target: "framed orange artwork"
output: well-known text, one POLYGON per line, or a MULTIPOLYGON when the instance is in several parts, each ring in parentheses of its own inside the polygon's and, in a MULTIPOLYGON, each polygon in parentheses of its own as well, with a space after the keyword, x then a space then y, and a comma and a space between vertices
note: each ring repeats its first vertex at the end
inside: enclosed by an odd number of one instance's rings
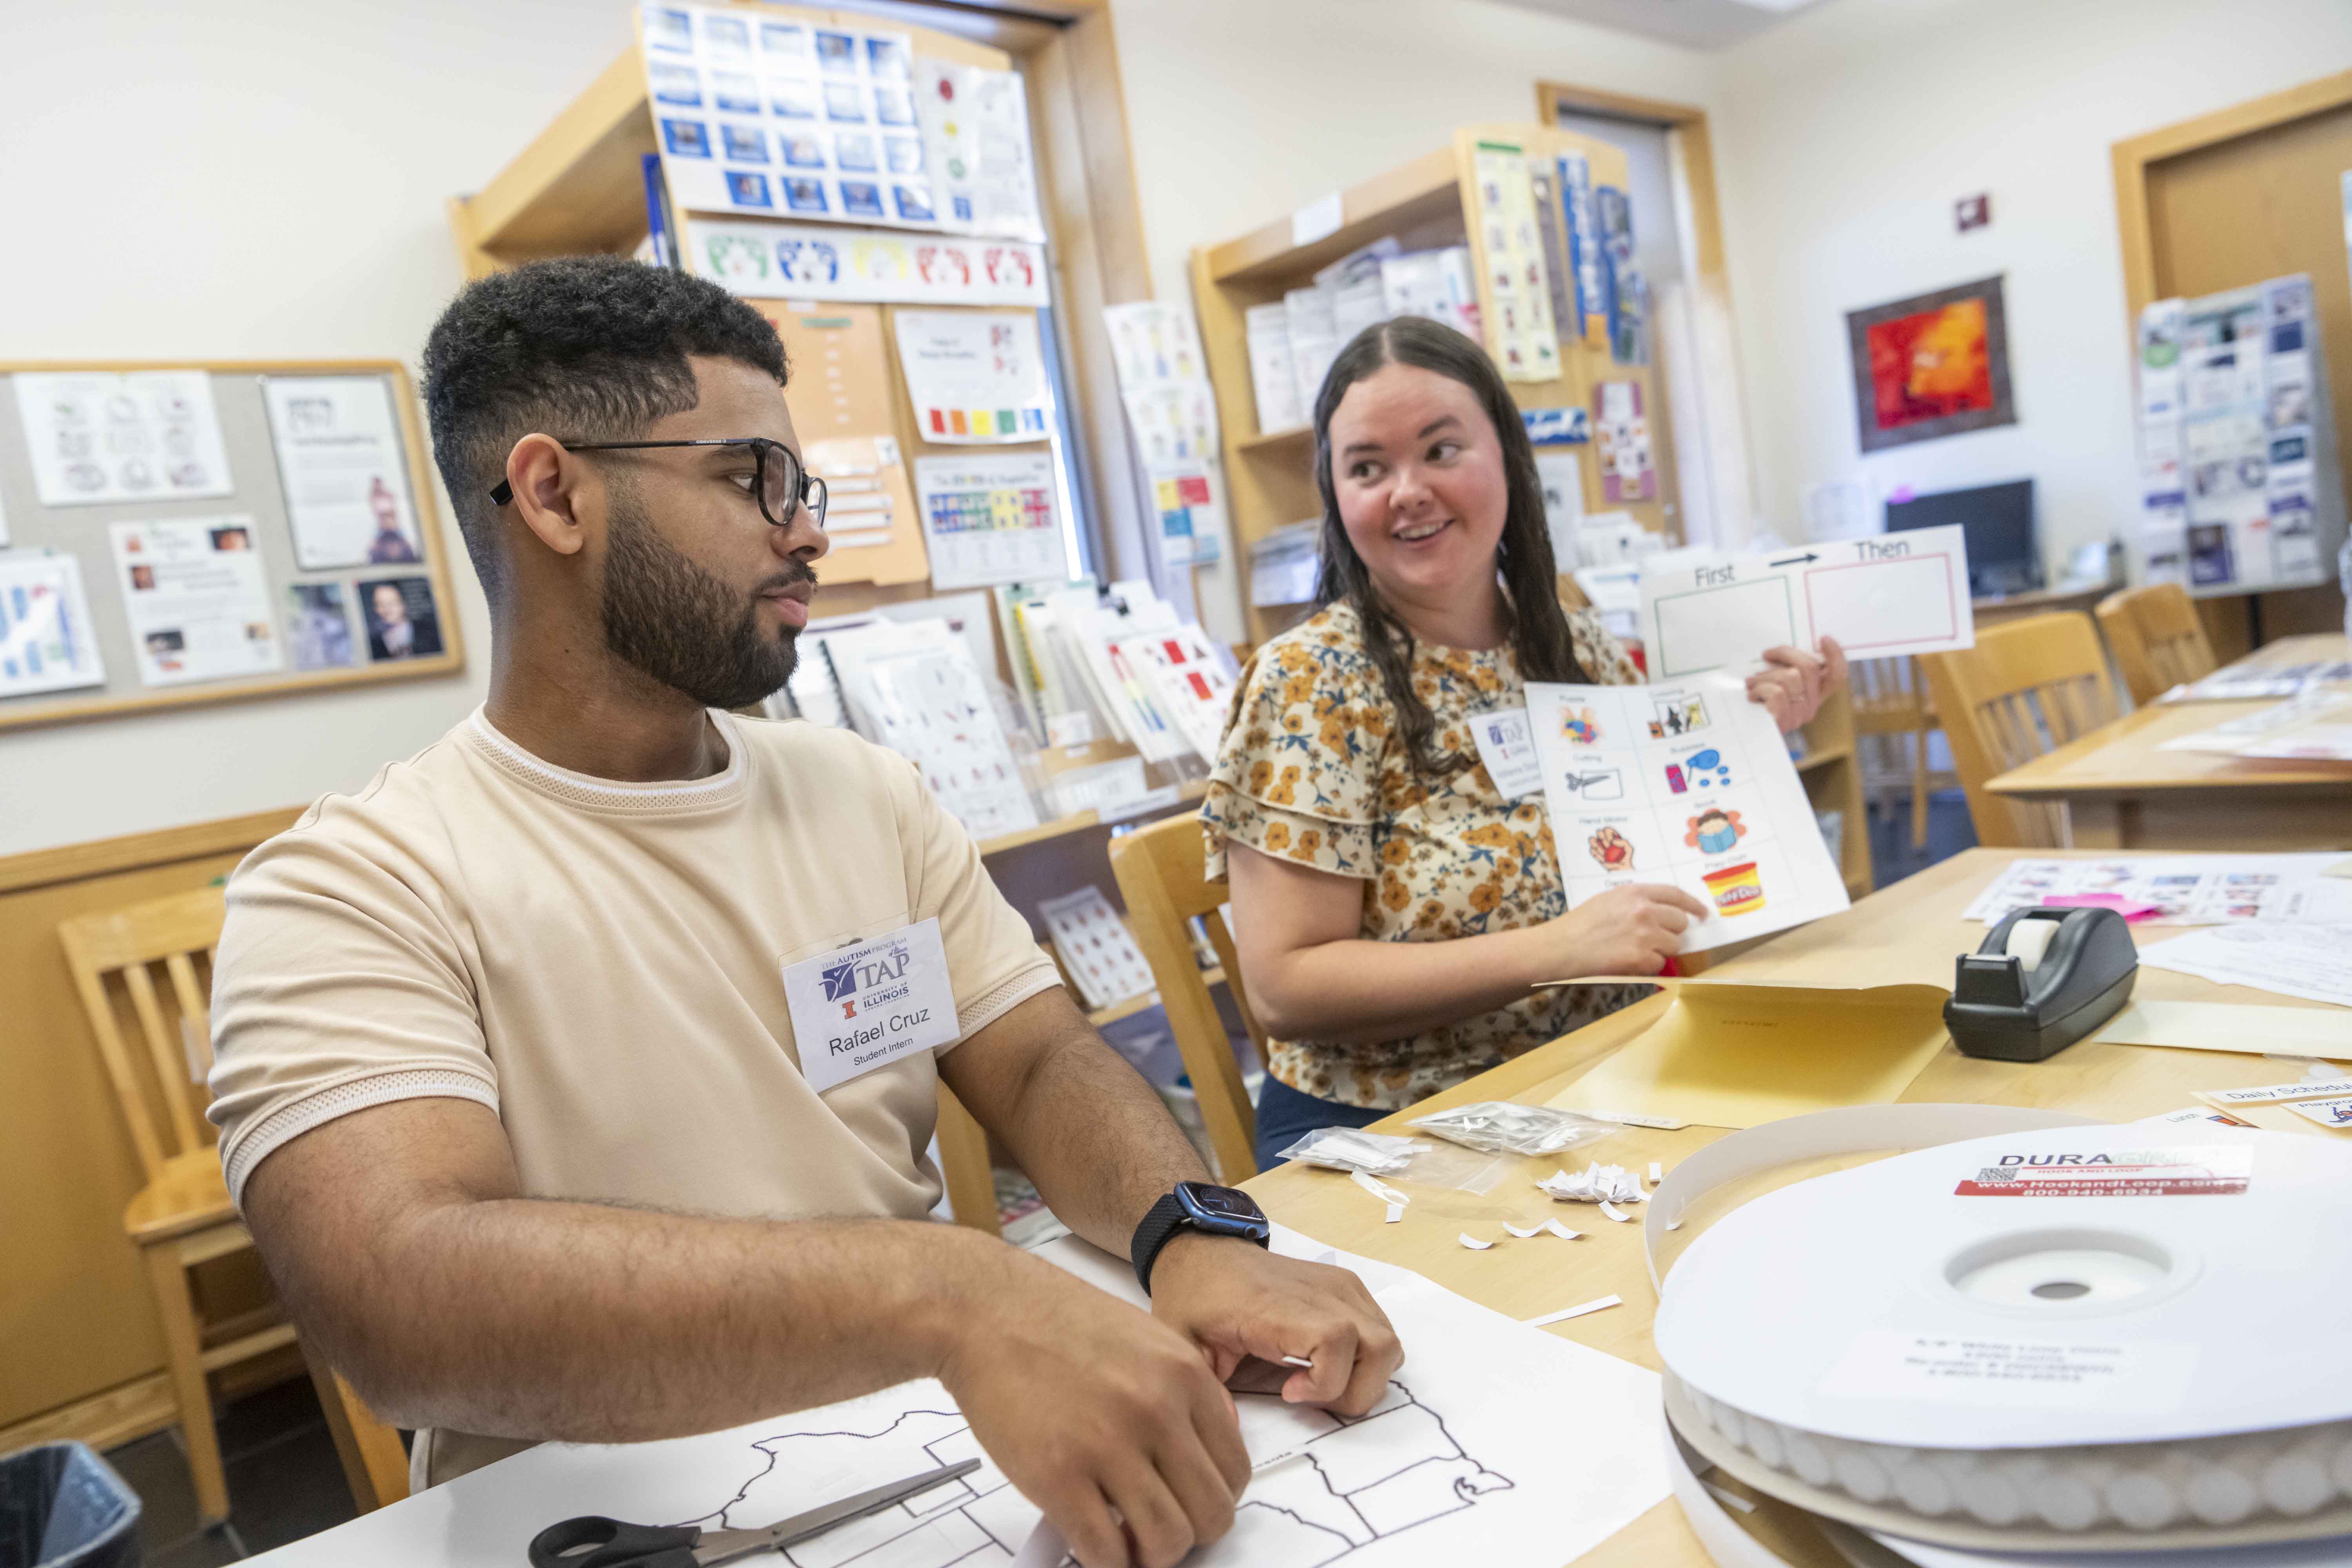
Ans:
POLYGON ((1863 452, 2015 422, 2007 355, 2001 277, 1998 276, 1929 294, 1848 313, 1847 321, 1855 387, 1860 445, 1863 452))

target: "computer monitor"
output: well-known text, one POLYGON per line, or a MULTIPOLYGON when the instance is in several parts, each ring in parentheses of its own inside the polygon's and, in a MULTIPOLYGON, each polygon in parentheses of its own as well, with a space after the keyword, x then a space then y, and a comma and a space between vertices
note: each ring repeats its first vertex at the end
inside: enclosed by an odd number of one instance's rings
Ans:
POLYGON ((2035 590, 2044 585, 2034 519, 2033 481, 2029 479, 2001 484, 1923 495, 1885 504, 1885 530, 1889 532, 1958 524, 1963 527, 1972 596, 1997 596, 2035 590))

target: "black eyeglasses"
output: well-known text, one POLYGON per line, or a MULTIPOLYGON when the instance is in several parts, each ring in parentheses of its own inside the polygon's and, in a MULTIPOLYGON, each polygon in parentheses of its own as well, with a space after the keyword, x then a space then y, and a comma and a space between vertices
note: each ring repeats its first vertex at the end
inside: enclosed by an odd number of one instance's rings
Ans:
MULTIPOLYGON (((767 437, 589 443, 559 442, 568 451, 625 450, 709 447, 741 447, 751 448, 758 464, 754 489, 764 521, 776 527, 788 527, 795 506, 805 505, 818 529, 824 529, 829 492, 824 480, 807 472, 792 449, 767 437)), ((502 507, 513 500, 512 484, 503 480, 489 492, 494 505, 502 507)))

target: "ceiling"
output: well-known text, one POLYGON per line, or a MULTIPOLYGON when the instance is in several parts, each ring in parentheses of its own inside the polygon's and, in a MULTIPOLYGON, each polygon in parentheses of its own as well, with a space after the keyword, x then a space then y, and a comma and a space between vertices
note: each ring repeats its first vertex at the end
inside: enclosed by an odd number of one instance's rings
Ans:
POLYGON ((1638 34, 1699 49, 1717 49, 1748 38, 1772 27, 1791 14, 1819 4, 1822 0, 1504 0, 1521 8, 1638 34))

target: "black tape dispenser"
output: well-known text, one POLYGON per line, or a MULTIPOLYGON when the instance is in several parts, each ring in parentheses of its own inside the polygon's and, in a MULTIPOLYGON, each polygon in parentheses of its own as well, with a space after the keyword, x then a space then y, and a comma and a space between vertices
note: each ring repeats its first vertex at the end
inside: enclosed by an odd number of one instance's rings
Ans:
POLYGON ((2031 908, 2011 912, 1994 927, 1977 952, 1958 957, 1953 996, 1944 1007, 1944 1018, 1957 1049, 1971 1057, 2019 1061, 2042 1061, 2094 1031, 2121 1009, 2131 994, 2137 969, 2137 949, 2126 920, 2111 908, 2031 908))

